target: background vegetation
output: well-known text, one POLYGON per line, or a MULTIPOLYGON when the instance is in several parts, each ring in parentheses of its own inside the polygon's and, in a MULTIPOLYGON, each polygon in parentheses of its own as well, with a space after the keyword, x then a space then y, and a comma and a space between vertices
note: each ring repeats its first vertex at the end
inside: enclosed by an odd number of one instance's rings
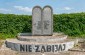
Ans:
MULTIPOLYGON (((68 35, 71 36, 76 36, 85 37, 85 13, 72 13, 70 14, 57 14, 59 15, 55 14, 53 15, 53 19, 54 21, 53 22, 54 32, 63 32, 68 35)), ((0 14, 0 39, 2 39, 11 38, 12 36, 12 38, 16 36, 18 34, 16 33, 25 32, 31 32, 32 26, 32 16, 30 15, 22 15, 8 14, 0 14)))

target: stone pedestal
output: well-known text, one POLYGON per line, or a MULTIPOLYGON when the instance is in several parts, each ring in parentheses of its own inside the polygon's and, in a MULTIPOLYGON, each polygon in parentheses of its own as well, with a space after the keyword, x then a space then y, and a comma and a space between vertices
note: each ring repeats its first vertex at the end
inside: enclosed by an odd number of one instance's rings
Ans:
POLYGON ((64 35, 60 33, 55 33, 51 36, 31 36, 30 32, 29 35, 26 33, 19 33, 18 39, 7 39, 5 43, 6 43, 6 47, 11 48, 13 50, 23 52, 42 52, 42 50, 43 48, 44 52, 55 52, 68 51, 68 49, 70 49, 74 47, 75 41, 70 39, 67 39, 67 35, 64 35))

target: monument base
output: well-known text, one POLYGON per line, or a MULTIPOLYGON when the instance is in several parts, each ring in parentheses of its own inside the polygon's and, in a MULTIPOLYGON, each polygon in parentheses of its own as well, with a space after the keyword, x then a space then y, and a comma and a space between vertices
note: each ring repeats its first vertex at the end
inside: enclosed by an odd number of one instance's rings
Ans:
POLYGON ((16 39, 7 39, 6 42, 6 47, 13 49, 12 50, 24 52, 43 52, 41 51, 48 52, 56 52, 67 51, 69 49, 74 47, 74 41, 69 40, 71 41, 68 40, 57 42, 56 41, 52 42, 32 42, 20 41, 16 39), (43 50, 42 51, 42 49, 43 49, 43 50))
POLYGON ((28 41, 32 42, 30 41, 37 42, 45 42, 58 41, 56 42, 61 41, 67 39, 67 35, 65 35, 62 33, 53 33, 53 35, 51 36, 32 36, 31 33, 19 33, 18 38, 17 36, 18 40, 23 41, 28 41))
POLYGON ((68 51, 68 49, 70 49, 74 47, 74 44, 75 44, 75 40, 67 39, 67 35, 64 35, 60 33, 54 33, 54 35, 53 36, 32 36, 30 35, 28 36, 26 35, 26 33, 24 33, 24 34, 23 33, 18 36, 18 39, 7 39, 5 43, 6 44, 6 47, 11 48, 12 50, 15 50, 15 51, 20 51, 20 52, 61 52, 61 51, 68 51), (23 35, 22 34, 23 34, 23 35))

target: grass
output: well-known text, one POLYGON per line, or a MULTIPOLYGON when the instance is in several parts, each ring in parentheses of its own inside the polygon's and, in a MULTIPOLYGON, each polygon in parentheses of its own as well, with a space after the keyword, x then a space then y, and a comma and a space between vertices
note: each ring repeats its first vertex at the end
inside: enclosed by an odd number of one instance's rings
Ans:
MULTIPOLYGON (((16 38, 16 35, 18 34, 10 34, 0 33, 0 40, 4 40, 8 38, 16 38)), ((77 36, 69 36, 67 37, 73 39, 78 38, 85 38, 85 34, 77 36)))
POLYGON ((2 40, 9 38, 15 38, 17 36, 14 34, 8 34, 0 33, 0 40, 4 39, 2 40))
POLYGON ((69 36, 67 37, 73 39, 78 38, 85 38, 85 34, 80 35, 78 36, 79 35, 75 36, 69 36))

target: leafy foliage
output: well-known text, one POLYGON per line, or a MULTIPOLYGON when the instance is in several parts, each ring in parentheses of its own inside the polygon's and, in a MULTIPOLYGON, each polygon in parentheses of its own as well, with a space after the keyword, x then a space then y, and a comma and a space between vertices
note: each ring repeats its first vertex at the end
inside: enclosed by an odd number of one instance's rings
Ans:
POLYGON ((71 14, 66 14, 54 15, 54 31, 57 32, 64 32, 64 33, 69 35, 72 36, 76 36, 80 35, 85 34, 85 13, 73 13, 71 14))
MULTIPOLYGON (((73 36, 81 35, 85 34, 85 13, 72 13, 70 14, 61 14, 57 15, 55 14, 53 15, 53 19, 54 21, 53 22, 54 32, 63 32, 68 35, 73 36)), ((10 34, 14 34, 15 35, 20 32, 31 32, 32 26, 32 16, 30 15, 22 15, 8 14, 0 14, 0 33, 10 34)))
POLYGON ((31 23, 32 23, 31 20, 31 16, 25 15, 21 15, 7 14, 0 14, 0 33, 13 34, 17 34, 19 32, 31 32, 31 26, 32 28, 31 23))

